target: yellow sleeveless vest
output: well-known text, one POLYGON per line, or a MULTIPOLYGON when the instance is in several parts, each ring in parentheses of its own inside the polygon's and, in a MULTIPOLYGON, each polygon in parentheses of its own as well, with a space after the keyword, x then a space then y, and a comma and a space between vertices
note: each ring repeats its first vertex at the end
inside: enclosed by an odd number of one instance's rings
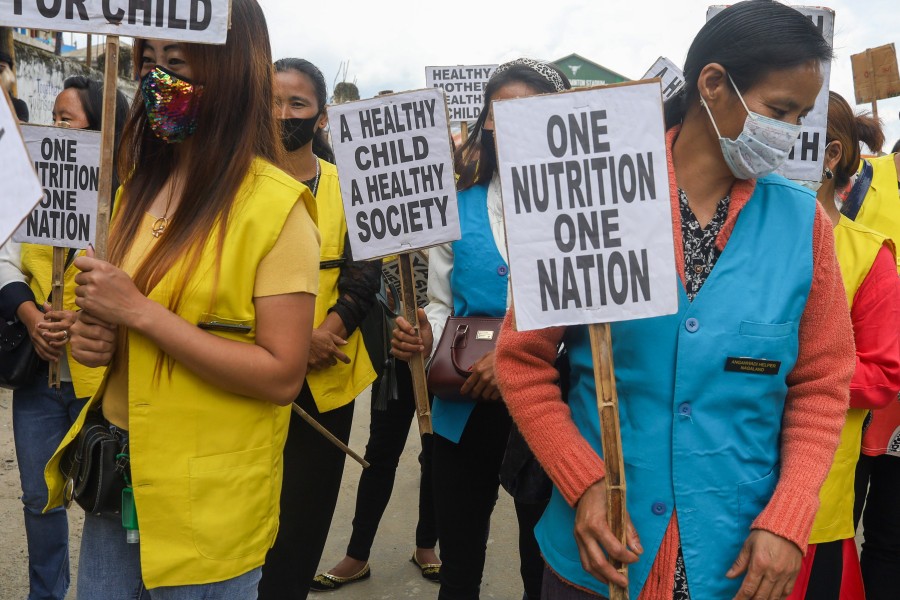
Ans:
MULTIPOLYGON (((176 362, 170 376, 153 377, 159 348, 138 333, 128 331, 128 404, 132 479, 139 522, 142 577, 148 587, 200 584, 231 579, 261 565, 274 541, 278 525, 283 450, 291 409, 228 391, 202 379, 176 362)), ((300 198, 315 216, 314 199, 306 187, 268 163, 257 158, 243 182, 231 211, 222 256, 218 288, 214 289, 217 237, 210 234, 195 273, 185 285, 178 278, 184 261, 177 262, 148 297, 166 306, 176 286, 186 286, 179 315, 191 323, 213 319, 251 325, 250 333, 212 332, 219 336, 250 344, 255 342, 256 322, 253 294, 258 264, 274 245, 293 206, 300 198)), ((48 508, 61 505, 64 481, 59 471, 60 452, 73 441, 83 423, 86 410, 98 404, 104 393, 101 385, 44 470, 49 490, 48 508)))
MULTIPOLYGON (((21 267, 38 304, 42 305, 50 295, 52 280, 52 264, 53 248, 50 246, 25 243, 21 247, 21 267)), ((72 359, 70 346, 66 345, 65 349, 76 397, 83 398, 92 396, 99 386, 106 368, 88 368, 72 359)), ((75 288, 74 277, 79 271, 71 263, 65 271, 63 305, 64 310, 78 311, 78 307, 75 304, 75 288)), ((79 251, 77 255, 82 255, 84 251, 79 251)))
MULTIPOLYGON (((873 167, 873 179, 855 222, 880 232, 892 240, 900 240, 900 194, 898 194, 898 174, 893 153, 873 159, 867 159, 873 167)), ((900 257, 898 257, 898 273, 900 273, 900 257)))
MULTIPOLYGON (((814 522, 809 543, 814 544, 830 542, 854 537, 853 515, 855 470, 861 447, 863 421, 869 411, 865 409, 849 408, 839 444, 831 469, 819 495, 820 507, 814 522)), ((867 276, 880 249, 885 244, 894 252, 893 244, 884 236, 842 216, 834 231, 836 250, 848 303, 851 308, 857 291, 867 276)))
MULTIPOLYGON (((358 328, 347 339, 348 344, 339 348, 352 360, 349 364, 338 361, 335 365, 327 368, 308 371, 306 379, 319 412, 325 412, 347 405, 377 378, 358 328)), ((336 166, 319 159, 320 173, 316 201, 318 212, 318 225, 322 241, 320 253, 321 262, 337 261, 343 257, 347 230, 336 166)), ((314 327, 318 327, 339 298, 338 283, 340 268, 336 266, 320 269, 319 293, 316 299, 314 327)))

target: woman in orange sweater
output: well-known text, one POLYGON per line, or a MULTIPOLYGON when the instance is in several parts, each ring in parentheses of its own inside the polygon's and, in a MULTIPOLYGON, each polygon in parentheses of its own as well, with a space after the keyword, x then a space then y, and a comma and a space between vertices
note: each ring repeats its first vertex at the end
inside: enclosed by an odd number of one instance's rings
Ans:
POLYGON ((811 110, 822 83, 821 64, 831 58, 831 49, 807 17, 780 3, 758 0, 734 4, 709 21, 696 36, 685 62, 685 91, 667 106, 669 172, 680 308, 674 315, 613 324, 613 352, 619 393, 630 519, 626 546, 613 537, 606 520, 606 493, 591 355, 586 326, 517 333, 511 311, 499 340, 496 364, 501 390, 514 420, 555 484, 554 494, 535 533, 546 561, 543 597, 552 600, 605 597, 609 581, 629 589, 631 599, 740 598, 781 599, 791 592, 818 505, 818 493, 833 458, 847 408, 854 359, 852 331, 834 248, 831 222, 811 193, 772 173, 783 162, 795 142, 800 121, 811 110), (568 406, 561 401, 554 363, 561 340, 567 344, 571 366, 568 406), (765 359, 770 366, 764 373, 740 372, 738 357, 765 359), (613 569, 607 557, 630 564, 627 578, 613 569))

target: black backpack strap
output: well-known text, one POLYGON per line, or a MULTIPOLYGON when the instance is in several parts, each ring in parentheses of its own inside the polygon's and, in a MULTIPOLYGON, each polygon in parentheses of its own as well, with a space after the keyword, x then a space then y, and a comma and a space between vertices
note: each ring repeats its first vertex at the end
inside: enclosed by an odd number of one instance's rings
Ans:
POLYGON ((862 169, 846 200, 841 208, 841 213, 848 218, 855 221, 872 182, 874 169, 869 161, 862 159, 863 164, 862 169))

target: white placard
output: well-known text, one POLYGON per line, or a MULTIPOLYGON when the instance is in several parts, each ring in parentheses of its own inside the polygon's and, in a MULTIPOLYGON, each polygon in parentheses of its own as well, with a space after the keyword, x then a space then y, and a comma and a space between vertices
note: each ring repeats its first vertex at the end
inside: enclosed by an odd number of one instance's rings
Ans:
POLYGON ((673 62, 667 58, 663 57, 659 57, 641 79, 646 79, 659 78, 662 89, 663 99, 667 101, 681 90, 684 86, 685 81, 683 71, 673 62))
MULTIPOLYGON (((831 66, 829 61, 825 61, 821 67, 824 81, 812 111, 803 119, 801 132, 787 161, 777 172, 787 178, 800 181, 821 181, 822 177, 826 139, 831 66)), ((833 47, 835 14, 832 9, 822 7, 790 6, 812 20, 827 42, 833 47)), ((719 13, 727 6, 717 5, 709 7, 707 14, 707 21, 719 13)))
POLYGON ((0 91, 0 165, 2 165, 2 184, 0 184, 0 246, 6 241, 42 196, 42 191, 11 111, 4 92, 0 91))
POLYGON ((512 286, 518 329, 529 330, 552 326, 601 323, 673 314, 677 309, 677 285, 662 103, 658 80, 579 91, 495 102, 493 106, 512 286))
POLYGON ((460 232, 451 146, 443 90, 432 88, 332 106, 327 108, 352 252, 356 260, 378 258, 433 246, 459 239, 460 232))
POLYGON ((34 125, 22 125, 22 134, 43 191, 41 199, 14 234, 13 239, 18 242, 42 244, 59 247, 83 249, 94 243, 96 230, 101 132, 34 125))
POLYGON ((0 25, 48 30, 138 37, 143 38, 175 40, 200 43, 225 44, 229 22, 230 0, 0 0, 0 25))
POLYGON ((430 88, 440 88, 445 90, 450 122, 471 122, 477 120, 484 104, 484 89, 494 71, 499 65, 454 66, 426 66, 426 86, 430 88))

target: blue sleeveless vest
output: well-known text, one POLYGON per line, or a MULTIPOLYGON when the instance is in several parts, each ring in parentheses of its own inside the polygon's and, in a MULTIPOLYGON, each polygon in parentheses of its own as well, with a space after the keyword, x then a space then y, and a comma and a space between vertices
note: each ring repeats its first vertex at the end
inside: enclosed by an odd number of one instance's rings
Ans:
MULTIPOLYGON (((733 598, 742 581, 724 578, 750 532, 751 523, 768 503, 778 480, 781 422, 787 388, 786 378, 797 360, 799 325, 812 282, 812 233, 816 204, 815 196, 776 175, 759 180, 752 198, 742 210, 727 245, 694 302, 689 302, 680 283, 679 311, 674 315, 612 324, 612 333, 627 488, 627 508, 646 552, 629 570, 630 598, 638 597, 651 568, 676 506, 688 584, 693 598, 733 598), (777 375, 725 369, 742 364, 741 358, 778 361, 777 375)), ((551 502, 535 531, 543 555, 553 570, 572 583, 608 596, 608 588, 582 569, 573 533, 574 511, 555 488, 551 502)), ((594 449, 601 455, 599 420, 587 327, 568 328, 565 339, 570 353, 572 380, 569 401, 575 423, 594 449)))
MULTIPOLYGON (((505 315, 507 307, 508 266, 498 250, 490 226, 487 207, 487 185, 478 185, 458 193, 458 199, 461 239, 452 243, 453 255, 453 267, 450 277, 454 314, 458 316, 482 316, 501 317, 505 315)), ((432 420, 434 431, 449 440, 458 443, 468 419, 475 407, 476 402, 447 402, 435 397, 432 408, 432 420)))

